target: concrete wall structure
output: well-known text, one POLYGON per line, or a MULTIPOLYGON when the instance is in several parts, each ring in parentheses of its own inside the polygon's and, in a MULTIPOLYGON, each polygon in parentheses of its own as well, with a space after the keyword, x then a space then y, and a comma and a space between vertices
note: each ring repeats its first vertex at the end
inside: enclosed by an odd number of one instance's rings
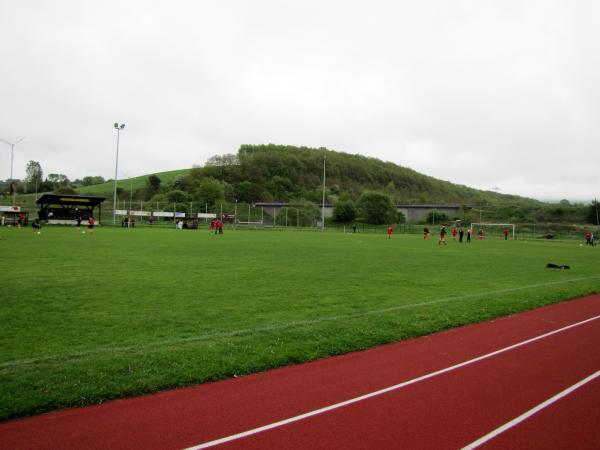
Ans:
MULTIPOLYGON (((406 205, 400 204, 396 206, 398 211, 402 213, 406 218, 406 223, 415 223, 422 222, 431 211, 435 210, 448 215, 451 219, 458 215, 462 205, 449 205, 428 204, 416 205, 417 204, 406 205)), ((278 214, 281 209, 286 208, 302 208, 302 204, 296 204, 272 202, 270 203, 256 203, 255 206, 262 209, 271 216, 278 214)), ((330 204, 325 204, 324 212, 326 218, 332 217, 333 213, 334 205, 330 204)), ((322 205, 317 205, 320 210, 322 205)))
POLYGON ((447 215, 451 220, 458 215, 462 205, 442 205, 430 204, 416 205, 412 205, 396 205, 398 211, 403 213, 406 218, 406 223, 413 223, 422 222, 430 212, 434 210, 447 215))

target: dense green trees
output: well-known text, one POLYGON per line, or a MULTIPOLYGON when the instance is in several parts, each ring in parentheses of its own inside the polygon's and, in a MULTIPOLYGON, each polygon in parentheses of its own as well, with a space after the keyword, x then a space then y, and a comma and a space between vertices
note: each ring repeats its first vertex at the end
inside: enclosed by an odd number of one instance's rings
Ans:
POLYGON ((189 198, 187 194, 184 192, 180 190, 173 190, 168 193, 167 198, 168 202, 171 203, 180 203, 187 202, 189 198))
POLYGON ((435 224, 447 222, 451 219, 450 218, 446 213, 438 211, 439 210, 431 210, 427 215, 425 221, 425 223, 430 224, 435 224))
POLYGON ((336 203, 333 212, 333 220, 337 222, 351 222, 355 220, 357 216, 357 210, 353 202, 349 201, 340 201, 336 203))
POLYGON ((205 178, 200 183, 195 192, 195 200, 202 204, 206 204, 210 208, 225 200, 225 187, 221 182, 213 178, 205 178))
POLYGON ((376 224, 395 223, 397 219, 396 207, 389 196, 383 193, 375 192, 364 192, 360 197, 358 201, 358 207, 361 220, 367 223, 376 224))
POLYGON ((253 199, 252 192, 252 183, 249 181, 243 181, 238 184, 236 195, 236 198, 241 202, 247 203, 251 203, 253 199))
MULTIPOLYGON (((73 191, 74 183, 72 183, 66 175, 53 173, 49 174, 44 181, 43 176, 43 171, 40 163, 36 161, 30 160, 26 166, 26 175, 23 181, 16 180, 18 193, 23 193, 46 192, 51 191, 65 194, 73 191)), ((88 180, 98 182, 104 182, 103 177, 84 177, 88 180)))
POLYGON ((60 174, 52 173, 47 176, 47 181, 51 183, 56 187, 63 187, 69 185, 69 180, 67 176, 63 174, 60 174))
POLYGON ((589 207, 587 219, 589 223, 595 224, 600 226, 600 203, 596 200, 594 200, 589 207))
MULTIPOLYGON (((323 159, 327 159, 327 179, 325 197, 326 203, 353 202, 355 206, 363 192, 368 191, 384 193, 392 203, 452 203, 471 204, 512 203, 521 198, 476 190, 432 178, 403 167, 372 158, 336 152, 321 148, 317 149, 269 144, 265 145, 242 145, 237 154, 218 155, 210 158, 204 167, 195 167, 185 176, 180 176, 166 185, 162 184, 152 194, 156 196, 174 189, 188 194, 189 201, 196 201, 212 205, 221 201, 251 203, 260 201, 299 202, 308 201, 318 204, 322 203, 323 159)), ((539 203, 532 200, 524 199, 528 202, 539 203)), ((343 219, 339 215, 336 220, 343 219)))
POLYGON ((82 178, 81 183, 84 186, 89 186, 97 184, 105 183, 105 179, 101 176, 86 176, 82 178))
POLYGON ((160 188, 161 182, 161 178, 156 175, 150 175, 148 178, 147 184, 150 189, 155 192, 158 192, 160 188))
POLYGON ((36 161, 30 160, 26 166, 26 175, 25 182, 27 185, 27 190, 30 192, 37 192, 42 185, 43 172, 40 163, 36 161))

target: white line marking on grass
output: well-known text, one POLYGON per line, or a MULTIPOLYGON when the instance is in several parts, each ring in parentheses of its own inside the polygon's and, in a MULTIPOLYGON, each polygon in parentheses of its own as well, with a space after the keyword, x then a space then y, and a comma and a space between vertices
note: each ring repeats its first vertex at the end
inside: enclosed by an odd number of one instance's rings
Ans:
POLYGON ((519 424, 548 406, 563 398, 582 386, 592 381, 600 376, 600 370, 589 376, 538 405, 528 411, 482 437, 462 448, 462 450, 471 450, 478 447, 502 433, 519 424))
POLYGON ((600 318, 600 314, 587 319, 555 330, 503 348, 466 361, 413 379, 341 402, 286 419, 232 435, 187 448, 186 450, 198 450, 211 447, 236 440, 276 428, 337 409, 405 387, 472 364, 529 344, 582 325, 600 318))
POLYGON ((454 296, 421 302, 401 305, 379 309, 304 320, 280 323, 262 326, 212 333, 181 338, 142 343, 125 346, 103 347, 87 350, 14 360, 0 363, 0 370, 18 366, 56 360, 76 359, 106 353, 114 353, 132 351, 140 351, 148 348, 187 343, 226 337, 231 337, 260 332, 266 332, 298 326, 303 326, 331 321, 344 320, 386 313, 458 300, 515 292, 531 289, 591 280, 600 279, 598 276, 594 276, 536 284, 512 288, 473 293, 461 296, 454 296))

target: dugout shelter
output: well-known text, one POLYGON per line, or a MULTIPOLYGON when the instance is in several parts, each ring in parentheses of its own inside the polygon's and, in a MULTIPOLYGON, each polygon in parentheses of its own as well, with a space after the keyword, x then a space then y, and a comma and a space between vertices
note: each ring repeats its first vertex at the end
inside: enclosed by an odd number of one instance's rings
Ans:
POLYGON ((97 197, 70 195, 52 194, 45 194, 35 202, 41 207, 38 213, 39 219, 49 224, 75 224, 78 217, 82 217, 82 223, 86 224, 90 216, 97 217, 96 223, 100 225, 101 209, 101 205, 105 198, 103 197, 97 197), (98 214, 95 214, 94 209, 98 206, 98 214))
POLYGON ((19 218, 21 221, 21 225, 26 226, 28 225, 28 214, 26 210, 22 210, 20 206, 0 206, 0 225, 17 226, 19 222, 19 218))

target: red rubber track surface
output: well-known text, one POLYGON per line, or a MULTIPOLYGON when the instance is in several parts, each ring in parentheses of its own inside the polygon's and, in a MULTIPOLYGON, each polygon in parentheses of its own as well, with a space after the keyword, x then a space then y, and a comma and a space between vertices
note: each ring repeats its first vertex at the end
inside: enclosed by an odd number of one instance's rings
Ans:
MULTIPOLYGON (((446 368, 584 320, 600 315, 600 295, 595 295, 480 324, 463 327, 421 338, 245 377, 94 406, 67 410, 0 424, 0 449, 156 449, 185 448, 253 429, 360 396, 446 368)), ((313 448, 378 448, 461 448, 587 377, 600 369, 600 318, 425 380, 330 411, 214 447, 218 449, 313 448)), ((597 378, 512 428, 484 444, 482 448, 600 448, 600 378, 597 378)))

